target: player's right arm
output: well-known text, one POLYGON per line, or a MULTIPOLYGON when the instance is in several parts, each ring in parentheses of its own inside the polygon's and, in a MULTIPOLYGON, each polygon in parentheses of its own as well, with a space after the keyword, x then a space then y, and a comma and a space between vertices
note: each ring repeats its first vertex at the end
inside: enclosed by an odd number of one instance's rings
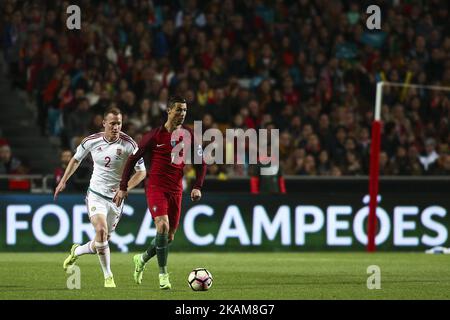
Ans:
POLYGON ((66 186, 68 180, 75 172, 78 168, 81 162, 86 156, 90 151, 90 142, 86 138, 77 148, 75 155, 71 158, 62 178, 59 183, 55 189, 54 196, 54 201, 56 201, 58 194, 64 190, 66 186))
POLYGON ((56 201, 58 194, 64 190, 66 186, 66 184, 68 180, 73 174, 77 169, 79 166, 80 162, 76 160, 76 159, 72 157, 64 173, 64 174, 59 183, 55 189, 54 196, 54 201, 56 201))

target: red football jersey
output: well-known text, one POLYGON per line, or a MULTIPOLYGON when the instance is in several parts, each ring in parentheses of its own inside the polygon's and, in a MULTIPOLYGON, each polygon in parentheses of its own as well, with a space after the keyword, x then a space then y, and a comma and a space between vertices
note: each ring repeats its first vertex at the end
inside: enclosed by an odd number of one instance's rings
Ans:
MULTIPOLYGON (((206 172, 206 165, 202 158, 201 145, 195 143, 193 131, 189 127, 181 126, 187 136, 183 134, 173 135, 163 126, 153 129, 144 135, 138 146, 138 148, 133 155, 130 155, 123 171, 120 187, 121 190, 126 191, 128 182, 135 164, 142 156, 148 156, 150 167, 148 171, 148 175, 147 190, 158 190, 168 192, 182 192, 182 179, 183 175, 184 161, 174 161, 176 154, 175 150, 180 148, 180 143, 185 145, 185 150, 190 150, 191 154, 191 161, 194 165, 196 172, 196 180, 192 188, 201 189, 206 172), (196 158, 202 164, 194 164, 196 158)), ((187 157, 180 152, 179 156, 187 157)))

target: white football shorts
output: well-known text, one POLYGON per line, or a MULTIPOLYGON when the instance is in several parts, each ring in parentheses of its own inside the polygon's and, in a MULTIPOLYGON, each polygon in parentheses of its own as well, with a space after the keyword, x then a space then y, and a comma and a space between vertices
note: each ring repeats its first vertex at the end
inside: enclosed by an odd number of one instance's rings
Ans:
POLYGON ((110 235, 115 229, 122 215, 123 205, 124 207, 124 200, 120 207, 117 207, 112 200, 107 199, 88 190, 86 197, 86 203, 90 220, 92 216, 99 214, 105 215, 107 221, 108 235, 110 235))

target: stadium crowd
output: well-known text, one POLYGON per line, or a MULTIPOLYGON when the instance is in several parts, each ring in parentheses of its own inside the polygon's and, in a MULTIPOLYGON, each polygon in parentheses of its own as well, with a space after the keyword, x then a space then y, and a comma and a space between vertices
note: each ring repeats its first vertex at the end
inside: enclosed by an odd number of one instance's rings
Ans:
MULTIPOLYGON (((204 128, 265 128, 270 125, 280 129, 280 156, 283 175, 363 175, 368 173, 371 128, 376 83, 381 80, 450 86, 450 19, 447 0, 409 1, 242 0, 182 1, 145 0, 115 1, 78 1, 82 14, 81 30, 67 30, 66 25, 68 1, 24 1, 4 0, 2 4, 2 44, 15 84, 27 91, 37 109, 37 120, 43 134, 59 138, 62 149, 73 150, 84 136, 102 130, 102 113, 108 107, 117 105, 124 113, 124 131, 139 141, 143 133, 163 122, 168 95, 176 93, 186 97, 189 107, 187 123, 202 119, 204 128), (376 3, 382 8, 382 29, 373 31, 366 28, 366 7, 376 3)), ((382 147, 380 170, 382 175, 446 175, 450 173, 449 129, 450 93, 437 90, 388 88, 384 92, 382 147)), ((234 166, 216 165, 209 168, 209 174, 225 176, 247 175, 247 170, 234 166)))

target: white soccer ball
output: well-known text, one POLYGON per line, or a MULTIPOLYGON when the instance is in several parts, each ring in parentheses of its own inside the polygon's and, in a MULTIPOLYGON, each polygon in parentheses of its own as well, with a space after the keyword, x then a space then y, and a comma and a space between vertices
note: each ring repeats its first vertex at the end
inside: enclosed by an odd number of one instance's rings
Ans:
POLYGON ((188 283, 191 289, 195 291, 205 291, 209 290, 212 285, 213 279, 212 275, 207 269, 203 268, 195 268, 197 269, 192 270, 188 277, 188 283))

